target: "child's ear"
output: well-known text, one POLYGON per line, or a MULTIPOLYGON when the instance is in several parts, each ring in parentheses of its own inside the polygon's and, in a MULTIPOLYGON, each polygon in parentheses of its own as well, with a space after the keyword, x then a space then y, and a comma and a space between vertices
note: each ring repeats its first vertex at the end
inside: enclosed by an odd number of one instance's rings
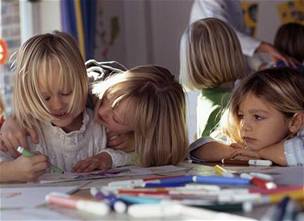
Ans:
POLYGON ((304 127, 304 112, 300 112, 295 114, 294 115, 291 120, 289 124, 289 131, 293 134, 297 133, 300 129, 304 127))

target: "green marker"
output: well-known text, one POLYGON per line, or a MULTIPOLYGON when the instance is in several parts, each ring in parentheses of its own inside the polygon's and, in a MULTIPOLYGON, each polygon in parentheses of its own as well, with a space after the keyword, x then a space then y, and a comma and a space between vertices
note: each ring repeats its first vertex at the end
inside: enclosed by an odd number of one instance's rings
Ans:
MULTIPOLYGON (((25 157, 31 157, 35 155, 35 154, 26 149, 22 148, 24 147, 18 146, 17 151, 25 157)), ((64 173, 64 170, 54 165, 50 164, 50 172, 53 173, 60 173, 60 174, 64 173)))

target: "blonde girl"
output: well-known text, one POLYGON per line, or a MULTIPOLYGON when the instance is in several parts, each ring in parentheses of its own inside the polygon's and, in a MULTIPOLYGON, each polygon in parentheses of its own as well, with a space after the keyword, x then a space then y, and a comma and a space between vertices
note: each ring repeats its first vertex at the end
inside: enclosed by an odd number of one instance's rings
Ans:
POLYGON ((240 144, 231 146, 215 142, 211 142, 204 145, 196 151, 196 156, 206 160, 219 160, 225 158, 247 159, 254 158, 268 159, 280 165, 304 165, 304 104, 304 75, 290 68, 275 68, 258 72, 246 78, 234 92, 231 98, 229 108, 229 121, 224 131, 231 141, 240 144))
POLYGON ((181 71, 181 80, 188 88, 198 90, 201 92, 198 99, 197 114, 198 124, 197 137, 209 136, 217 126, 222 112, 225 108, 229 99, 235 81, 245 75, 246 71, 246 65, 244 57, 242 53, 240 44, 236 35, 232 28, 224 22, 215 18, 207 18, 196 21, 192 24, 187 31, 186 50, 186 60, 181 71))
POLYGON ((149 65, 145 66, 139 66, 112 77, 105 81, 95 85, 93 92, 97 94, 101 101, 97 106, 96 113, 99 120, 111 131, 122 134, 129 133, 136 152, 141 166, 156 166, 170 164, 176 164, 185 159, 187 150, 188 143, 185 119, 185 96, 181 85, 175 80, 173 75, 166 69, 160 66, 149 65))
MULTIPOLYGON (((88 80, 84 63, 78 48, 72 37, 62 32, 56 32, 33 36, 21 46, 16 55, 14 63, 16 76, 13 94, 13 100, 15 119, 19 127, 35 129, 39 138, 39 144, 31 144, 27 147, 32 151, 37 151, 41 153, 32 158, 27 159, 29 162, 27 171, 31 176, 26 179, 35 179, 43 173, 47 166, 46 161, 48 156, 48 161, 55 165, 60 167, 66 171, 72 171, 80 172, 108 168, 125 164, 127 159, 124 152, 105 149, 106 143, 106 139, 105 128, 95 122, 93 112, 85 107, 88 91, 88 80), (40 158, 40 162, 34 159, 40 156, 45 156, 40 158), (42 165, 35 167, 37 163, 42 165)), ((7 181, 20 179, 16 176, 7 178, 7 181)), ((23 176, 20 180, 26 180, 23 176)), ((7 158, 1 157, 2 160, 7 158)))

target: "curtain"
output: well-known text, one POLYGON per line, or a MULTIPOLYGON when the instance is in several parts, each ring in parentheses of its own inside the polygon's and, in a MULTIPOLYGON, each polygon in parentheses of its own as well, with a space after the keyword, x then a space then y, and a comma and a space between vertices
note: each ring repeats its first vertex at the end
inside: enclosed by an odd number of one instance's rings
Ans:
POLYGON ((86 61, 89 59, 94 58, 95 38, 96 24, 96 20, 97 0, 61 0, 61 17, 62 27, 63 31, 68 33, 72 35, 77 41, 81 52, 86 61))

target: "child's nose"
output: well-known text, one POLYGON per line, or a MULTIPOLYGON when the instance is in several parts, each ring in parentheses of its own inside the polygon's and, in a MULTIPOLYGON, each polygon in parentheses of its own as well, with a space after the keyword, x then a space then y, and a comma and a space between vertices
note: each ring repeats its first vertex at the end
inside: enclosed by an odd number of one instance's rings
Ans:
POLYGON ((245 120, 244 119, 241 123, 241 130, 246 131, 252 130, 251 129, 251 127, 249 122, 245 120))
POLYGON ((54 97, 50 105, 50 109, 53 111, 60 111, 64 108, 64 104, 62 100, 60 98, 56 97, 54 97))

